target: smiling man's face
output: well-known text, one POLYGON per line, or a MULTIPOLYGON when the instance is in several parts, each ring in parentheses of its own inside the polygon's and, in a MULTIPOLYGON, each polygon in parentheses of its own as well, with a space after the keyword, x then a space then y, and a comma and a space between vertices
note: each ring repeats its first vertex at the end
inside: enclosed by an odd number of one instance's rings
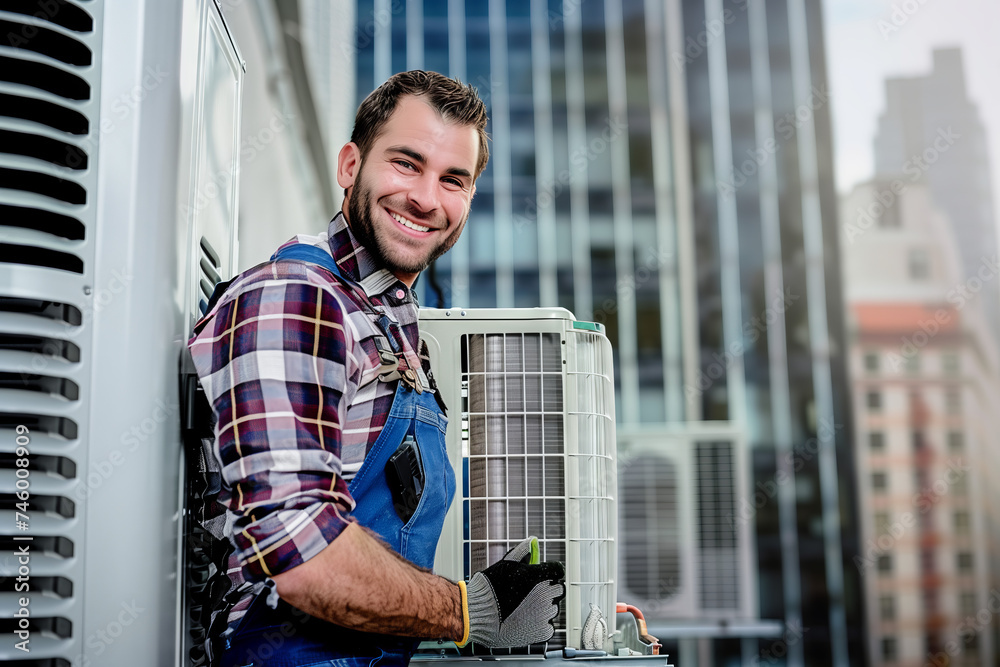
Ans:
POLYGON ((362 161, 357 144, 349 143, 341 150, 338 161, 338 183, 348 190, 343 209, 349 225, 356 238, 390 271, 409 287, 424 268, 456 243, 466 222, 475 188, 474 177, 479 148, 477 131, 474 127, 445 121, 438 112, 418 97, 408 95, 401 98, 393 114, 362 161))

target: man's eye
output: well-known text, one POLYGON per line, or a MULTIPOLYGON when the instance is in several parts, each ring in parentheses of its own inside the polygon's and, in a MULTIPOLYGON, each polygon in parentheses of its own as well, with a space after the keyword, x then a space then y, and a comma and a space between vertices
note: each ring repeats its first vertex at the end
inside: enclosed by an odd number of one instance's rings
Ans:
POLYGON ((397 165, 409 170, 416 170, 413 164, 405 160, 396 160, 395 162, 397 165))
POLYGON ((464 188, 464 184, 460 180, 453 178, 447 178, 443 180, 447 184, 455 186, 459 188, 464 188))

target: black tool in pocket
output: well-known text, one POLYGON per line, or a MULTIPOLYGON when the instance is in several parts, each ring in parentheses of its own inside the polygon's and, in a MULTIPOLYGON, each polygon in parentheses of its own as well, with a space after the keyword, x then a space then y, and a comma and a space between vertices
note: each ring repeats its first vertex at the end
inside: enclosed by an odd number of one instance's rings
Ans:
POLYGON ((416 511, 424 486, 424 472, 416 441, 412 436, 407 436, 402 443, 390 457, 384 470, 396 512, 405 525, 416 511))

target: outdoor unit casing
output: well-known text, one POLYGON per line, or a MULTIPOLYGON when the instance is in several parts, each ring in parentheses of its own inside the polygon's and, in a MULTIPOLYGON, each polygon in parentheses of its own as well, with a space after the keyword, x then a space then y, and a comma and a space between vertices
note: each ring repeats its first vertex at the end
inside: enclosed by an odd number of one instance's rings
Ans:
POLYGON ((599 325, 575 321, 569 311, 559 308, 509 309, 455 309, 421 309, 420 330, 428 345, 434 377, 449 411, 448 452, 459 482, 456 498, 446 518, 435 561, 435 573, 454 579, 467 580, 472 574, 497 561, 510 548, 529 535, 538 536, 543 560, 558 560, 566 564, 567 596, 556 622, 556 634, 547 645, 531 647, 529 653, 565 646, 582 649, 583 624, 596 607, 606 618, 600 646, 611 652, 616 600, 616 468, 612 355, 609 342, 599 325))

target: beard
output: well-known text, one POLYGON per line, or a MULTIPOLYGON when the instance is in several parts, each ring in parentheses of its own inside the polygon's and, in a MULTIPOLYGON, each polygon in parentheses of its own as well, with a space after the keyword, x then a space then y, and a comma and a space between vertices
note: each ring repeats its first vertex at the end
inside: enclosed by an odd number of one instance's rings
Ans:
MULTIPOLYGON (((401 248, 405 243, 384 226, 376 226, 374 219, 376 212, 371 190, 365 182, 362 163, 355 183, 348 200, 348 221, 350 229, 356 238, 374 257, 379 264, 393 273, 404 273, 413 274, 420 273, 439 257, 452 248, 457 241, 468 217, 468 211, 463 219, 456 224, 449 222, 455 229, 435 246, 424 252, 422 256, 413 256, 401 248)), ((400 203, 386 198, 387 203, 391 203, 393 209, 418 224, 427 217, 405 202, 400 203)))

